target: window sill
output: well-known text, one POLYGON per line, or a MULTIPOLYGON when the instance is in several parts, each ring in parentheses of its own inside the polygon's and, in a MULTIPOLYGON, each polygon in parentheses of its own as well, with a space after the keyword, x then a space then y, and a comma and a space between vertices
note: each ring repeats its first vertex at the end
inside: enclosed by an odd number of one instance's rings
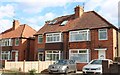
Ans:
POLYGON ((88 41, 69 41, 70 43, 75 42, 90 42, 90 40, 86 40, 88 41))
POLYGON ((57 41, 59 42, 45 42, 48 43, 62 43, 62 41, 57 41))
POLYGON ((109 39, 99 39, 99 41, 107 41, 109 39))

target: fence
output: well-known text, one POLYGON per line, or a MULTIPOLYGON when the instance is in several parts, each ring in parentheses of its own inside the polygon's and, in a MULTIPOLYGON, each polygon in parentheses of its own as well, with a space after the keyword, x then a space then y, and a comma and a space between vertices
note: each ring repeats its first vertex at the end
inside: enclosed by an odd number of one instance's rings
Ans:
POLYGON ((18 70, 24 72, 28 72, 30 70, 35 69, 37 73, 40 73, 48 68, 49 65, 54 63, 54 61, 17 61, 19 62, 11 61, 5 61, 5 69, 10 70, 18 70))

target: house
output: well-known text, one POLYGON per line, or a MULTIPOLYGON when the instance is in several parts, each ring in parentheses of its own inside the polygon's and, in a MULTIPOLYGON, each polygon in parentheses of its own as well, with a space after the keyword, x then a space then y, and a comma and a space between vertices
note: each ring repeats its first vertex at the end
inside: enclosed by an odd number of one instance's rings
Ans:
POLYGON ((2 60, 9 60, 14 61, 29 60, 33 60, 33 57, 34 53, 33 55, 34 49, 34 41, 33 34, 37 33, 36 32, 34 29, 29 26, 25 24, 20 25, 20 22, 18 20, 14 20, 13 23, 13 27, 5 31, 0 34, 1 38, 0 39, 0 43, 2 48, 1 49, 2 53, 1 51, 2 56, 2 60))
POLYGON ((74 9, 75 13, 74 14, 58 17, 50 21, 46 21, 45 25, 34 35, 35 37, 35 50, 34 59, 37 60, 46 60, 44 61, 52 60, 54 61, 60 59, 72 59, 76 60, 78 68, 78 70, 81 70, 83 66, 93 59, 104 59, 106 58, 111 59, 113 60, 117 55, 117 28, 106 20, 104 18, 94 11, 92 11, 84 12, 84 9, 82 7, 78 6, 77 5, 74 9))
POLYGON ((119 27, 118 36, 118 57, 120 57, 120 29, 119 27))

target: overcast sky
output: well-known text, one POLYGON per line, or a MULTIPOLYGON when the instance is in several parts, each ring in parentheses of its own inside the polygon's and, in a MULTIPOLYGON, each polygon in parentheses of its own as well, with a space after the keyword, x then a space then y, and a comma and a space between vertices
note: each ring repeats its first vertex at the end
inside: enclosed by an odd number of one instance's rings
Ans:
POLYGON ((117 27, 118 27, 118 3, 120 0, 0 0, 0 33, 11 27, 14 19, 19 20, 21 24, 27 24, 36 30, 38 30, 44 25, 45 21, 54 19, 54 18, 65 15, 73 14, 74 12, 74 7, 78 5, 83 6, 83 3, 85 3, 85 9, 84 7, 85 12, 90 11, 95 11, 110 22, 111 23, 117 27))

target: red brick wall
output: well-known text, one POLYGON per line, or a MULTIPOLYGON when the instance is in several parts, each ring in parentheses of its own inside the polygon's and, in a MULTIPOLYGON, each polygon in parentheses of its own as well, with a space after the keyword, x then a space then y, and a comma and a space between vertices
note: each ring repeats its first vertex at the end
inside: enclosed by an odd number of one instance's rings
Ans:
MULTIPOLYGON (((69 45, 69 49, 90 49, 90 51, 91 55, 90 53, 91 60, 94 59, 98 59, 98 50, 95 50, 95 48, 107 48, 106 53, 106 58, 108 59, 112 59, 113 60, 114 59, 113 54, 114 56, 113 52, 114 54, 113 50, 114 52, 113 43, 113 38, 114 40, 113 35, 113 28, 109 28, 111 29, 108 29, 108 40, 99 40, 98 35, 98 29, 96 29, 90 30, 91 40, 92 41, 85 42, 87 41, 79 42, 70 42, 69 45)), ((78 70, 82 70, 82 67, 86 64, 84 63, 85 64, 81 63, 76 64, 78 65, 77 69, 78 67, 78 70)))
POLYGON ((108 29, 108 40, 99 40, 98 35, 98 29, 92 30, 91 31, 91 58, 94 59, 98 58, 98 51, 93 49, 98 48, 107 48, 106 53, 106 58, 113 59, 113 35, 112 37, 113 33, 113 29, 111 28, 112 29, 108 29))
POLYGON ((34 54, 35 44, 35 40, 30 40, 30 49, 29 56, 29 60, 34 60, 34 54))
POLYGON ((46 39, 45 41, 46 38, 44 33, 43 38, 43 43, 38 43, 38 36, 35 36, 35 47, 34 51, 35 49, 34 54, 34 60, 37 60, 38 59, 37 55, 38 57, 38 50, 39 48, 43 48, 44 50, 45 46, 45 43, 46 39))

